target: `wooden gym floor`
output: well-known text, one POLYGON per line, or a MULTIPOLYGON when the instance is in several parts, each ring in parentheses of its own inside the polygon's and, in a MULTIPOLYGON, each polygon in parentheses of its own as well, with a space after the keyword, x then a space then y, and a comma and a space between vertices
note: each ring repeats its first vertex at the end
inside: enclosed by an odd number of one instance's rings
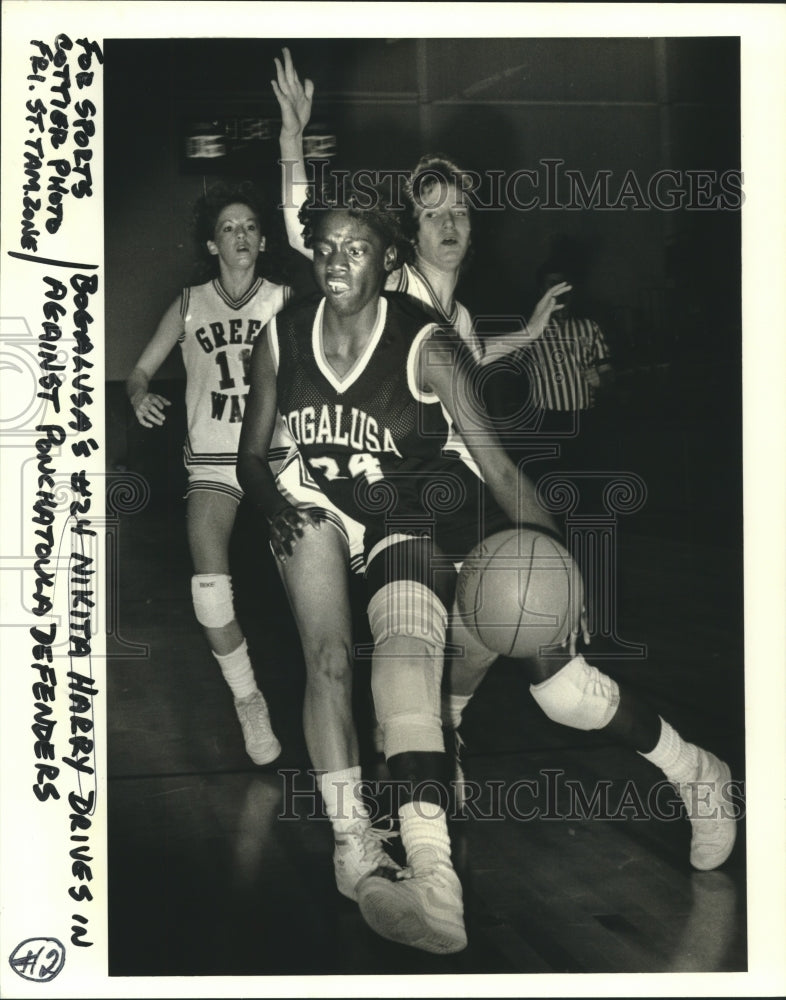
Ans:
MULTIPOLYGON (((695 873, 688 864, 688 820, 651 817, 648 811, 662 776, 640 757, 610 745, 600 736, 562 728, 542 717, 513 661, 498 661, 465 715, 466 777, 484 788, 475 817, 451 820, 455 862, 464 886, 469 947, 454 957, 433 956, 380 940, 362 921, 357 906, 338 894, 333 880, 331 828, 308 795, 288 801, 288 787, 306 788, 308 763, 300 722, 304 671, 297 636, 267 548, 241 514, 233 547, 238 609, 284 753, 273 766, 258 769, 246 758, 230 695, 192 617, 183 502, 160 500, 117 520, 118 609, 109 661, 109 969, 111 976, 184 975, 675 972, 745 971, 746 967, 746 894, 744 822, 732 858, 715 873, 695 873), (588 796, 605 787, 607 808, 602 817, 581 816, 577 782, 588 796)), ((701 541, 701 531, 618 531, 618 629, 621 639, 646 645, 645 659, 603 659, 604 642, 593 644, 594 662, 641 691, 685 736, 726 757, 738 781, 744 780, 741 554, 735 547, 701 541)), ((357 700, 367 777, 384 777, 384 765, 367 740, 368 667, 357 666, 357 700)))

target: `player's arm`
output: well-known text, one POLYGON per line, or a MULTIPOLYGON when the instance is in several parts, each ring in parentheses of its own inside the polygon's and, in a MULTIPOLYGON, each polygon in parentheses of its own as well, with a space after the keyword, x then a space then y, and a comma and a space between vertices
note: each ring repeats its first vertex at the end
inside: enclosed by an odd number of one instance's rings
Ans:
POLYGON ((137 418, 143 426, 150 427, 163 424, 166 416, 165 408, 171 405, 170 401, 159 394, 149 392, 149 383, 177 342, 184 329, 180 308, 180 300, 178 297, 164 314, 153 336, 143 351, 126 381, 127 395, 137 418))
MULTIPOLYGON (((421 387, 436 394, 449 414, 482 473, 484 480, 499 504, 513 522, 539 525, 559 534, 559 529, 553 518, 537 501, 534 486, 529 478, 516 467, 504 450, 492 422, 472 384, 475 363, 469 351, 456 335, 437 329, 421 350, 418 368, 421 387)), ((585 610, 582 606, 564 644, 572 657, 576 655, 578 635, 582 634, 586 644, 590 641, 585 610)))
POLYGON ((281 109, 282 121, 280 136, 280 160, 282 171, 282 202, 285 226, 290 246, 308 258, 313 260, 313 252, 304 246, 302 234, 302 228, 298 216, 299 208, 307 198, 308 184, 303 151, 303 132, 310 118, 314 91, 313 82, 307 79, 302 84, 292 62, 290 50, 284 46, 281 60, 275 59, 277 79, 270 82, 281 109))
POLYGON ((565 306, 557 300, 560 296, 571 290, 572 286, 565 282, 552 286, 538 302, 529 320, 519 331, 496 338, 492 337, 484 342, 484 352, 478 363, 484 365, 496 361, 527 346, 541 337, 553 314, 565 306))
POLYGON ((557 526, 552 517, 537 501, 533 484, 515 465, 505 451, 489 416, 472 381, 475 363, 466 347, 454 332, 435 327, 430 337, 425 338, 419 353, 417 370, 421 390, 435 394, 445 408, 482 473, 484 480, 499 504, 514 523, 538 524, 557 532, 557 526))
POLYGON ((251 356, 249 393, 242 425, 237 457, 237 478, 248 499, 268 520, 274 554, 283 561, 290 555, 307 525, 319 526, 306 511, 291 506, 279 491, 267 458, 277 417, 276 373, 266 329, 256 342, 251 356))

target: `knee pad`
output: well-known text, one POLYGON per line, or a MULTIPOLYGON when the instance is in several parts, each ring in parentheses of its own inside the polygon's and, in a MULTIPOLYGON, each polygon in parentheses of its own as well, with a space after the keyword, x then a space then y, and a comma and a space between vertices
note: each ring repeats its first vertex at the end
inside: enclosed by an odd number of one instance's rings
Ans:
POLYGON ((384 733, 384 749, 386 757, 409 751, 442 751, 444 747, 441 724, 441 685, 447 618, 445 607, 435 593, 422 584, 408 579, 387 584, 372 597, 368 607, 369 623, 375 646, 372 664, 372 690, 377 718, 384 733))
POLYGON ((192 601, 197 620, 202 626, 210 628, 220 628, 230 623, 235 617, 231 579, 229 575, 223 574, 197 574, 192 577, 192 601))
POLYGON ((580 653, 545 682, 529 686, 533 697, 547 716, 556 722, 582 730, 601 729, 608 725, 616 712, 620 696, 618 686, 614 680, 586 662, 580 653))
POLYGON ((405 579, 393 581, 380 588, 370 599, 368 607, 369 622, 373 638, 377 643, 400 637, 408 637, 444 647, 447 622, 447 613, 444 605, 435 592, 425 585, 415 580, 405 579))

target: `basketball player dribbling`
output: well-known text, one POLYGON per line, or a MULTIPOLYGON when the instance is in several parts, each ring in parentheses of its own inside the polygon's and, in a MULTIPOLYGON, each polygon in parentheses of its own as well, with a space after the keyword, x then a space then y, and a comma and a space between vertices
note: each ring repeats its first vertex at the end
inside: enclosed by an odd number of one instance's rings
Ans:
MULTIPOLYGON (((355 890, 365 921, 384 937, 432 952, 452 953, 466 946, 461 887, 452 866, 445 810, 446 761, 441 721, 440 686, 446 642, 466 649, 466 664, 479 664, 483 674, 495 657, 452 615, 457 563, 480 539, 509 525, 524 524, 555 536, 556 524, 538 505, 532 484, 512 463, 472 391, 473 359, 455 332, 435 324, 402 295, 380 293, 397 262, 395 224, 383 211, 313 206, 302 211, 306 245, 314 249, 314 272, 324 299, 286 310, 269 323, 268 336, 259 338, 252 357, 251 387, 238 455, 240 479, 249 496, 272 521, 288 508, 265 461, 279 409, 316 483, 336 507, 364 526, 369 621, 374 642, 372 690, 390 774, 408 792, 399 812, 407 865, 403 872, 364 875, 355 890), (444 450, 456 430, 466 444, 463 456, 444 450)), ((563 655, 522 661, 534 699, 551 719, 579 729, 603 729, 613 740, 646 756, 683 790, 688 782, 700 782, 707 792, 704 815, 692 817, 691 861, 698 868, 714 868, 726 859, 735 841, 734 820, 723 807, 724 782, 731 780, 727 766, 712 755, 684 741, 644 703, 576 654, 573 641, 563 655)))
MULTIPOLYGON (((242 490, 236 475, 237 451, 250 353, 256 335, 291 296, 289 289, 256 276, 257 259, 264 244, 255 197, 249 188, 223 190, 217 185, 200 204, 199 241, 218 264, 219 276, 205 284, 184 290, 167 311, 127 380, 127 392, 139 422, 147 428, 163 424, 170 401, 149 389, 150 381, 177 342, 181 345, 185 365, 188 432, 184 453, 188 474, 187 507, 188 540, 193 564, 192 597, 195 613, 232 694, 249 756, 259 766, 276 760, 281 749, 270 722, 266 701, 257 686, 246 643, 235 615, 229 561, 229 542, 242 490)), ((274 436, 272 456, 280 473, 279 488, 303 490, 310 506, 288 509, 270 523, 271 544, 300 634, 308 676, 302 717, 307 746, 336 835, 334 863, 338 889, 354 901, 356 882, 369 871, 397 867, 381 847, 385 837, 373 828, 360 795, 359 748, 352 715, 351 617, 348 590, 348 531, 354 554, 362 548, 362 528, 339 515, 304 473, 299 455, 279 420, 274 436), (293 530, 301 543, 293 553, 288 540, 293 530)))
MULTIPOLYGON (((304 650, 306 665, 305 724, 307 745, 320 782, 325 809, 332 822, 339 847, 334 857, 339 885, 345 884, 350 870, 358 877, 365 866, 350 863, 352 841, 365 836, 364 852, 368 853, 370 831, 354 820, 354 810, 346 816, 342 811, 345 798, 358 804, 361 779, 358 747, 352 720, 345 707, 351 690, 352 669, 350 616, 345 589, 332 583, 349 563, 356 569, 362 563, 363 528, 342 512, 323 513, 330 506, 296 454, 278 479, 293 507, 271 525, 273 547, 279 557, 304 650), (309 592, 301 602, 295 598, 301 576, 309 580, 309 592), (320 520, 338 530, 316 532, 313 525, 320 520), (311 567, 308 574, 293 569, 293 562, 311 567), (323 614, 324 594, 331 593, 330 608, 323 614)), ((466 343, 481 365, 518 349, 541 334, 553 312, 561 308, 559 296, 570 287, 566 284, 549 289, 518 336, 494 339, 485 345, 476 337, 468 310, 453 296, 470 244, 471 230, 467 192, 469 177, 443 157, 424 157, 405 189, 409 204, 407 241, 408 252, 388 278, 385 288, 403 292, 421 305, 437 321, 450 323, 466 343)), ((310 118, 314 89, 312 81, 300 82, 288 49, 284 48, 281 60, 275 59, 276 77, 271 83, 281 109, 282 206, 290 245, 310 259, 313 252, 303 244, 298 208, 308 193, 302 136, 310 118)))
POLYGON ((217 266, 217 276, 205 283, 184 289, 167 310, 126 381, 127 394, 140 425, 148 428, 163 425, 171 401, 149 389, 150 382, 175 345, 180 344, 186 373, 187 435, 183 453, 187 472, 187 533, 193 568, 191 590, 194 612, 233 696, 248 755, 258 765, 272 763, 282 750, 271 726, 266 700, 257 685, 247 645, 235 614, 229 560, 229 543, 242 493, 235 471, 246 374, 255 337, 289 298, 289 289, 257 275, 257 263, 265 243, 256 195, 249 185, 217 186, 207 192, 197 206, 197 238, 217 266))
MULTIPOLYGON (((471 220, 468 190, 472 179, 445 156, 426 155, 420 159, 404 189, 407 207, 401 224, 415 260, 400 260, 386 279, 385 289, 404 293, 422 306, 435 321, 448 324, 459 334, 478 364, 485 365, 522 349, 541 336, 552 316, 563 307, 559 298, 572 287, 566 282, 558 282, 544 292, 529 320, 516 335, 479 340, 468 309, 455 299, 455 291, 471 245, 471 220)), ((281 60, 276 59, 276 79, 271 82, 283 115, 280 142, 282 170, 282 206, 289 244, 311 260, 314 254, 304 243, 298 209, 308 196, 309 186, 304 159, 303 134, 310 119, 314 93, 313 81, 299 79, 288 48, 284 48, 281 60)), ((456 665, 449 673, 451 696, 445 707, 445 718, 457 731, 461 705, 465 706, 487 671, 477 664, 456 665)), ((318 503, 313 494, 304 496, 293 487, 293 495, 300 496, 304 503, 318 503)))

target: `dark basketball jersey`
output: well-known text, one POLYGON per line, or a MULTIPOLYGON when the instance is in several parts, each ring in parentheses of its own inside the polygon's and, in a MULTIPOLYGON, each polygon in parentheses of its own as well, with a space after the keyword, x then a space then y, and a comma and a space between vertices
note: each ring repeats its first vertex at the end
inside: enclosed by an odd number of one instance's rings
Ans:
POLYGON ((440 527, 459 522, 470 524, 470 541, 479 540, 478 516, 484 487, 477 474, 457 456, 442 452, 451 437, 451 423, 437 396, 422 393, 415 382, 417 353, 424 338, 434 331, 434 322, 404 296, 389 294, 382 297, 377 321, 362 355, 344 376, 339 376, 328 363, 322 348, 322 321, 324 302, 295 305, 270 320, 271 348, 276 361, 278 406, 290 433, 300 449, 318 486, 339 509, 366 526, 369 539, 394 533, 427 534, 439 540, 440 527))

